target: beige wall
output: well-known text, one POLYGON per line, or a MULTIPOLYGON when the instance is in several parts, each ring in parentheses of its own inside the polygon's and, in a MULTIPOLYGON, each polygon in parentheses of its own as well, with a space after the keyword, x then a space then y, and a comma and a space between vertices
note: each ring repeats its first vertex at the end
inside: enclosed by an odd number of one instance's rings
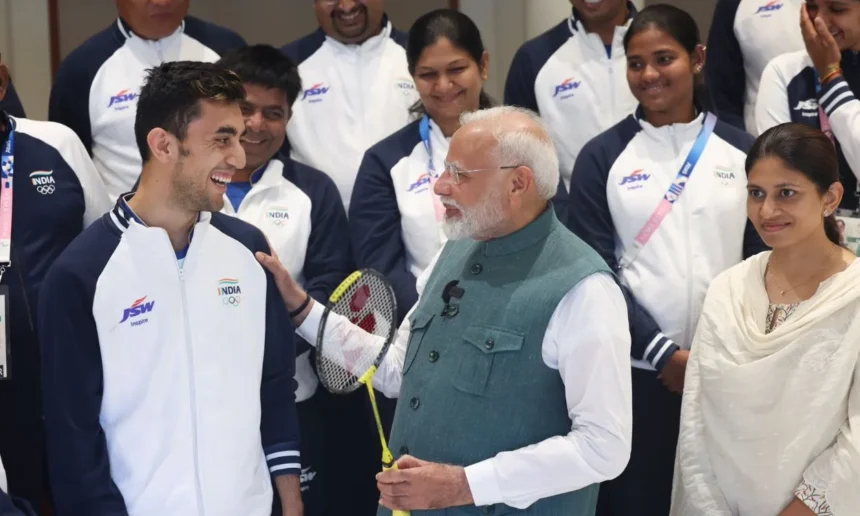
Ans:
POLYGON ((0 50, 3 60, 7 64, 14 81, 18 95, 29 118, 42 119, 47 118, 47 101, 51 86, 50 63, 50 39, 47 0, 0 0, 0 50))
MULTIPOLYGON (((310 0, 193 0, 191 4, 190 14, 235 30, 250 43, 268 43, 279 47, 316 29, 317 25, 310 0)), ((93 34, 101 30, 116 18, 114 3, 109 0, 58 0, 61 58, 66 55, 93 34)), ((406 31, 414 20, 426 11, 448 6, 448 0, 386 0, 386 9, 396 27, 406 31)), ((37 0, 19 0, 24 1, 41 1, 37 0)))
POLYGON ((713 14, 717 0, 648 0, 644 3, 647 5, 662 3, 674 5, 689 12, 697 22, 703 42, 707 41, 709 31, 713 14))

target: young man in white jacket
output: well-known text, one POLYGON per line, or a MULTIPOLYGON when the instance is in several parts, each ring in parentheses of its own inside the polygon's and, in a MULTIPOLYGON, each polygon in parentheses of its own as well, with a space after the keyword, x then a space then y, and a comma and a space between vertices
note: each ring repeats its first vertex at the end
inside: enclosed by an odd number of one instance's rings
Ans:
POLYGON ((245 94, 240 79, 215 64, 185 61, 162 64, 150 71, 141 92, 134 130, 144 165, 138 191, 121 195, 114 208, 75 239, 59 257, 43 283, 38 317, 43 364, 43 383, 49 467, 57 513, 96 516, 184 516, 189 514, 267 516, 272 513, 272 483, 285 503, 284 516, 301 516, 299 435, 295 404, 293 329, 272 278, 257 262, 253 253, 270 249, 263 234, 251 225, 220 213, 227 181, 246 161, 239 139, 245 129, 239 105, 245 94))
MULTIPOLYGON (((246 166, 236 171, 227 187, 223 211, 260 228, 291 274, 319 299, 327 299, 338 285, 354 270, 351 258, 346 214, 334 181, 322 172, 277 153, 285 141, 285 125, 290 117, 290 110, 301 90, 301 82, 296 65, 276 48, 266 45, 254 45, 226 53, 218 64, 238 75, 244 84, 246 95, 242 108, 246 131, 241 140, 246 156, 246 166)), ((302 493, 306 516, 322 516, 330 512, 324 510, 324 485, 331 485, 323 454, 339 443, 327 442, 324 436, 341 427, 354 426, 354 421, 336 425, 341 415, 325 411, 327 398, 322 391, 312 363, 311 345, 297 337, 296 377, 297 383, 296 399, 302 438, 302 493)), ((366 395, 358 392, 357 397, 363 402, 366 395)))

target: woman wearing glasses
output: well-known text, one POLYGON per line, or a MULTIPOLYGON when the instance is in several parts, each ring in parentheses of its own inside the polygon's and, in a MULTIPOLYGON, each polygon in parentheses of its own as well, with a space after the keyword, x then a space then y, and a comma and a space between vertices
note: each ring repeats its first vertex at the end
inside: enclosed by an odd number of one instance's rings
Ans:
POLYGON ((669 5, 655 5, 642 10, 634 19, 624 39, 629 87, 640 105, 637 112, 587 144, 578 157, 572 175, 568 226, 616 269, 624 287, 632 336, 633 440, 631 460, 622 476, 601 486, 598 515, 666 515, 669 511, 680 411, 687 356, 708 284, 718 274, 762 246, 745 213, 746 181, 743 162, 754 138, 718 120, 702 106, 702 95, 697 91, 706 58, 697 27, 690 14, 669 5))
POLYGON ((366 152, 356 179, 349 210, 350 237, 356 263, 360 267, 373 268, 385 274, 395 291, 401 319, 417 300, 416 279, 427 266, 445 241, 439 221, 444 210, 433 192, 433 184, 443 170, 450 138, 459 127, 461 113, 491 106, 490 99, 482 89, 489 72, 489 57, 484 48, 479 30, 472 20, 458 11, 445 9, 431 12, 418 19, 410 30, 407 47, 408 67, 421 99, 411 109, 418 119, 372 147, 366 152))

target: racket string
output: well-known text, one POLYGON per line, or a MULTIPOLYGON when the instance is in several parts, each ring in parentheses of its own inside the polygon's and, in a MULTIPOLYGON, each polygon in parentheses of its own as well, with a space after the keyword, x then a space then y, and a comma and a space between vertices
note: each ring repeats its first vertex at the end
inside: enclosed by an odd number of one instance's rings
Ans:
POLYGON ((325 334, 318 348, 319 355, 317 363, 319 377, 326 388, 335 393, 353 391, 358 385, 360 377, 373 366, 377 365, 386 351, 385 340, 392 332, 396 319, 391 298, 390 288, 383 279, 373 274, 363 274, 333 305, 324 330, 325 334), (332 317, 333 313, 342 317, 332 317))

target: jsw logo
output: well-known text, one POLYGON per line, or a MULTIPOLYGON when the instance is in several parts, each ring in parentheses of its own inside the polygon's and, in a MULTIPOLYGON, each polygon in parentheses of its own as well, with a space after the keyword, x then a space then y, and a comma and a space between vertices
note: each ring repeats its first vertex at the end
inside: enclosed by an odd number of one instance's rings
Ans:
POLYGON ((561 94, 571 90, 577 89, 581 85, 581 81, 576 81, 572 78, 568 78, 555 88, 555 91, 552 97, 556 97, 561 94))
POLYGON ((145 302, 146 296, 135 301, 132 306, 124 310, 123 317, 120 324, 131 318, 137 317, 153 310, 154 305, 154 301, 145 302))
POLYGON ((813 111, 818 109, 818 103, 817 99, 808 99, 799 101, 797 105, 792 109, 796 110, 809 111, 813 111))
POLYGON ((643 174, 642 172, 643 168, 635 171, 628 176, 625 176, 620 184, 622 186, 639 182, 643 182, 648 180, 651 176, 648 174, 643 174))
POLYGON ((762 6, 757 10, 755 14, 760 14, 773 12, 781 9, 784 5, 778 0, 774 0, 762 6))
MULTIPOLYGON (((330 87, 324 86, 324 83, 318 83, 305 90, 302 99, 303 100, 309 97, 317 97, 323 95, 329 91, 330 87)), ((318 101, 322 99, 313 99, 310 101, 318 101)))
POLYGON ((130 94, 131 89, 125 89, 110 98, 110 101, 108 107, 110 107, 135 100, 138 96, 137 94, 132 92, 130 94))

